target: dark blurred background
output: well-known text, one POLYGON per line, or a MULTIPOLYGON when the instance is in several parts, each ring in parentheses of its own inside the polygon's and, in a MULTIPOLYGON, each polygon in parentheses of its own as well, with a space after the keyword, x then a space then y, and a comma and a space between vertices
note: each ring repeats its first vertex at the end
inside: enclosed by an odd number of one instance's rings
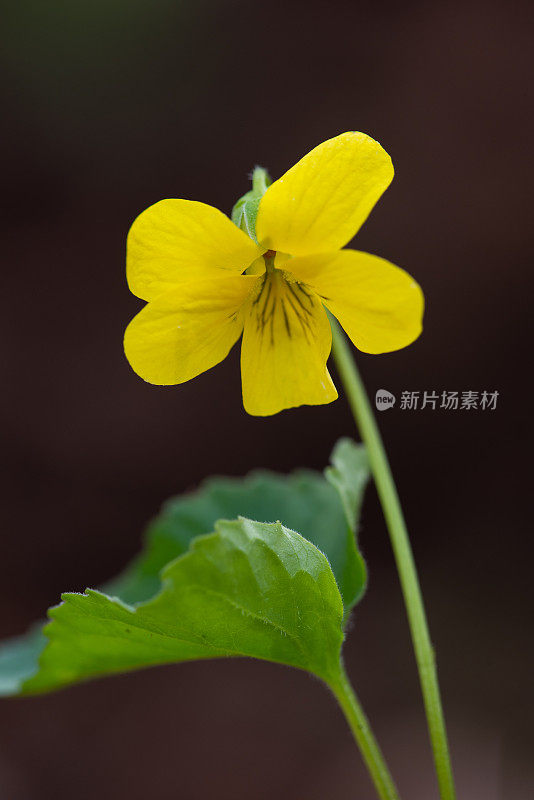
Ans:
MULTIPOLYGON (((533 647, 529 623, 532 602, 530 458, 526 440, 531 415, 530 354, 525 345, 532 301, 531 153, 533 130, 531 79, 532 21, 530 4, 510 2, 224 2, 216 0, 95 0, 84 2, 2 1, 3 142, 0 154, 2 180, 1 427, 2 556, 0 566, 0 631, 3 637, 20 633, 65 591, 97 585, 116 573, 138 549, 143 526, 168 496, 189 489, 210 473, 241 475, 257 465, 287 471, 301 465, 323 468, 336 437, 355 432, 345 401, 259 419, 248 417, 241 407, 238 347, 226 362, 182 387, 156 389, 132 373, 122 353, 122 330, 141 305, 128 291, 124 278, 125 235, 135 215, 166 196, 198 199, 228 211, 248 188, 247 173, 258 162, 278 176, 313 146, 345 130, 363 130, 379 140, 393 157, 397 177, 358 236, 357 246, 405 266, 424 287, 427 303, 425 333, 415 345, 396 354, 358 358, 369 390, 499 390, 496 411, 392 411, 379 415, 410 529, 436 647, 460 796, 464 800, 526 800, 534 795, 531 728, 533 647)), ((0 800, 243 798, 366 800, 375 796, 341 714, 320 684, 295 671, 254 661, 191 663, 105 680, 40 698, 5 701, 0 708, 0 800)), ((368 594, 356 612, 346 652, 348 667, 406 799, 436 799, 421 702, 398 583, 377 498, 372 488, 366 498, 361 539, 371 574, 368 594)))

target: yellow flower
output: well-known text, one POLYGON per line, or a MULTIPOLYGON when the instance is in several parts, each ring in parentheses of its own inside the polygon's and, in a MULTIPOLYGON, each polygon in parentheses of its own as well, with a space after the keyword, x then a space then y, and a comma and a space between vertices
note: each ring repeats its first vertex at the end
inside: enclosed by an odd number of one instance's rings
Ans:
POLYGON ((242 334, 241 364, 244 407, 249 414, 264 416, 304 404, 315 405, 331 402, 338 396, 326 366, 331 348, 331 328, 324 306, 337 318, 356 347, 365 352, 376 354, 397 350, 413 342, 421 332, 423 297, 418 284, 404 271, 378 256, 342 248, 353 237, 393 178, 392 160, 378 143, 363 133, 348 132, 326 141, 314 149, 267 189, 259 203, 255 231, 257 243, 218 210, 202 203, 177 199, 162 200, 144 211, 133 223, 127 242, 127 277, 131 292, 148 303, 125 330, 125 353, 134 371, 151 384, 165 385, 183 383, 222 361, 242 334))

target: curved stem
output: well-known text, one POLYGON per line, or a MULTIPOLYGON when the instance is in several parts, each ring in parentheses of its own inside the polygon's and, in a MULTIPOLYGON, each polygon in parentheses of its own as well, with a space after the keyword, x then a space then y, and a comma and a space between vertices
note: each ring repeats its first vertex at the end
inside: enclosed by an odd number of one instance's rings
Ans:
POLYGON ((434 653, 431 642, 416 568, 398 495, 382 440, 363 383, 359 374, 346 338, 337 321, 331 317, 333 336, 332 352, 340 375, 361 437, 366 446, 371 468, 388 529, 403 593, 418 668, 437 776, 442 800, 455 800, 456 796, 449 754, 446 730, 441 701, 434 653))
POLYGON ((260 198, 264 194, 271 183, 271 179, 266 169, 257 165, 252 172, 252 191, 260 198))
POLYGON ((374 737, 365 714, 351 685, 342 664, 338 683, 330 686, 341 707, 372 778, 375 788, 381 800, 401 800, 378 744, 374 737))

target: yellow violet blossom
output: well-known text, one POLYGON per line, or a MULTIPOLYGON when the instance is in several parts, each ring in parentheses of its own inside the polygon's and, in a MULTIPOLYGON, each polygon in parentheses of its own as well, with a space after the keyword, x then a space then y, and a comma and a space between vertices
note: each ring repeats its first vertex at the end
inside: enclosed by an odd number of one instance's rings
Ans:
POLYGON ((418 285, 405 271, 374 255, 342 247, 350 241, 394 176, 390 157, 378 143, 363 133, 347 132, 320 144, 267 189, 259 202, 254 241, 219 210, 203 203, 179 199, 165 199, 146 209, 133 223, 127 241, 127 277, 131 292, 148 303, 127 327, 124 344, 126 356, 135 372, 151 384, 165 385, 183 383, 222 361, 242 334, 241 365, 244 408, 249 414, 264 416, 304 404, 315 405, 335 401, 337 393, 326 366, 331 348, 331 329, 325 307, 337 318, 356 347, 366 353, 378 354, 404 348, 418 337, 422 329, 423 295, 418 285))

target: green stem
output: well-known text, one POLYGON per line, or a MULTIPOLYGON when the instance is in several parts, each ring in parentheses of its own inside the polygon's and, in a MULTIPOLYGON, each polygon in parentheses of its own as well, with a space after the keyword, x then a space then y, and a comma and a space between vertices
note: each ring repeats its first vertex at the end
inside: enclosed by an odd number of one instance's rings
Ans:
POLYGON ((401 800, 378 744, 374 737, 365 714, 349 681, 342 665, 338 683, 331 686, 333 692, 341 707, 372 778, 375 788, 381 800, 401 800))
POLYGON ((387 525, 403 592, 419 674, 436 770, 442 800, 455 800, 456 796, 448 748, 446 729, 440 696, 434 652, 431 643, 418 576, 398 495, 382 440, 362 381, 359 374, 346 338, 337 321, 331 318, 333 334, 333 355, 347 395, 355 420, 368 453, 371 468, 387 525))
POLYGON ((258 197, 262 197, 271 183, 270 175, 264 167, 256 166, 253 171, 252 176, 252 190, 258 197))

